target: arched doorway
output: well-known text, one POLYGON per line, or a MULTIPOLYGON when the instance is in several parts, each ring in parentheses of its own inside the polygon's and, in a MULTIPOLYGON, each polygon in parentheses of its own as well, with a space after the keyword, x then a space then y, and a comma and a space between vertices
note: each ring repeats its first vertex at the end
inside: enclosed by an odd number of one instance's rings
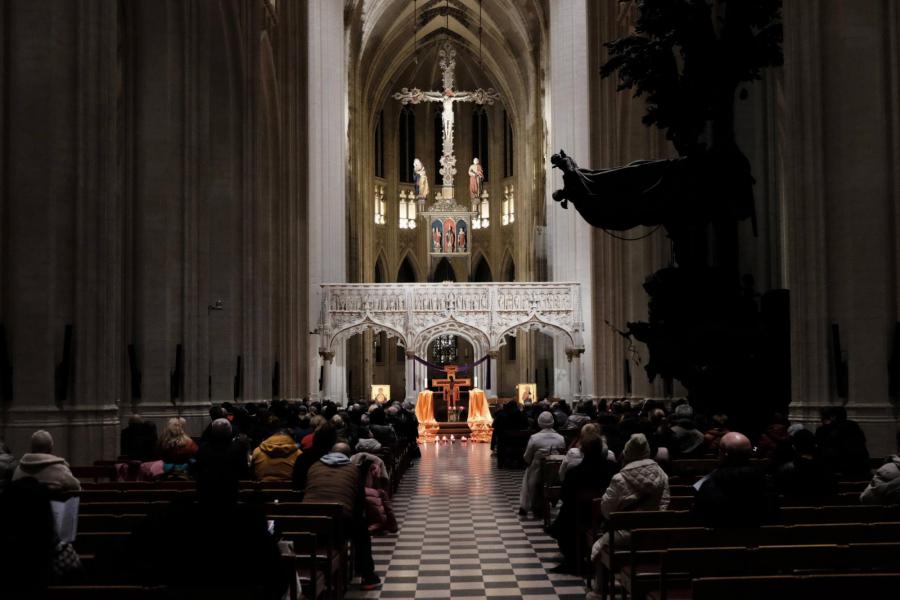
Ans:
MULTIPOLYGON (((448 333, 437 336, 427 344, 427 361, 435 365, 445 366, 452 365, 461 366, 469 364, 475 361, 474 347, 468 340, 461 336, 448 333)), ((445 378, 445 372, 428 366, 427 371, 427 385, 436 395, 441 393, 441 388, 432 384, 433 380, 445 378)), ((435 415, 437 421, 444 422, 449 420, 446 399, 435 397, 435 415)), ((468 389, 475 385, 461 388, 460 399, 460 405, 464 408, 461 417, 465 418, 465 409, 468 405, 468 389)), ((459 378, 472 379, 472 372, 460 373, 459 378)))

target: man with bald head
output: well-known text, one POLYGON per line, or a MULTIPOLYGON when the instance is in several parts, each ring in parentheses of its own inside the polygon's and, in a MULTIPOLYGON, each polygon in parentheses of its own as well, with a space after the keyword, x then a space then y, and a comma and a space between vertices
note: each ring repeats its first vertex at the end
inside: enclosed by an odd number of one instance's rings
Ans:
POLYGON ((744 527, 761 525, 774 520, 777 515, 777 499, 772 482, 761 467, 751 464, 753 448, 749 438, 737 432, 729 432, 720 439, 720 466, 703 480, 695 496, 692 510, 704 525, 714 527, 744 527))

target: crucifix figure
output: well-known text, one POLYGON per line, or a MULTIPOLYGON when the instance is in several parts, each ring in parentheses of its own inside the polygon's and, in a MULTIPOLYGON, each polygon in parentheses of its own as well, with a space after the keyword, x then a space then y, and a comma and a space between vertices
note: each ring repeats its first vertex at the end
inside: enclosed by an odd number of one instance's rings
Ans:
POLYGON ((461 379, 457 378, 457 366, 451 365, 444 367, 446 377, 442 379, 432 379, 432 385, 442 387, 443 397, 447 404, 448 416, 448 420, 457 421, 457 414, 456 410, 459 398, 459 386, 471 387, 471 379, 465 378, 461 379))
POLYGON ((394 94, 393 98, 404 104, 417 104, 423 101, 442 103, 442 123, 443 127, 441 169, 443 195, 444 199, 452 198, 453 180, 456 173, 456 160, 453 150, 454 122, 453 106, 454 102, 473 102, 480 105, 486 104, 491 105, 499 98, 499 94, 492 88, 486 90, 479 88, 474 91, 458 91, 454 89, 454 77, 456 52, 450 42, 446 42, 439 51, 439 65, 442 71, 443 91, 424 91, 417 88, 402 88, 400 92, 394 94))

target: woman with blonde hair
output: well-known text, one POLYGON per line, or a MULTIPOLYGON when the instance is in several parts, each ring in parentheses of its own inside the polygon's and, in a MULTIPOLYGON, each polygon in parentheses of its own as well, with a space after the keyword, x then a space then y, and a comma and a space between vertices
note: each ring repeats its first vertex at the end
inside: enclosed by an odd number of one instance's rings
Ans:
POLYGON ((161 458, 164 464, 163 468, 166 475, 177 475, 186 477, 187 467, 198 450, 198 446, 185 431, 186 420, 180 417, 174 417, 169 419, 165 428, 162 432, 159 439, 159 450, 161 458))

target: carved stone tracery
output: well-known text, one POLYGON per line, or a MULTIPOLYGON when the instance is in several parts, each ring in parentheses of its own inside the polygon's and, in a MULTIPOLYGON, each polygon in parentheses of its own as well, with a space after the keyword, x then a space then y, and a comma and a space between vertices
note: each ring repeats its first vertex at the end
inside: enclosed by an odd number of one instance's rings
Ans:
POLYGON ((536 283, 348 284, 324 284, 322 312, 318 331, 323 351, 329 351, 339 342, 355 334, 366 331, 383 332, 410 351, 419 351, 437 335, 451 333, 462 335, 471 341, 476 350, 482 352, 495 351, 503 345, 505 336, 514 335, 520 330, 537 330, 565 337, 573 350, 583 350, 581 308, 579 283, 540 282, 536 283))

